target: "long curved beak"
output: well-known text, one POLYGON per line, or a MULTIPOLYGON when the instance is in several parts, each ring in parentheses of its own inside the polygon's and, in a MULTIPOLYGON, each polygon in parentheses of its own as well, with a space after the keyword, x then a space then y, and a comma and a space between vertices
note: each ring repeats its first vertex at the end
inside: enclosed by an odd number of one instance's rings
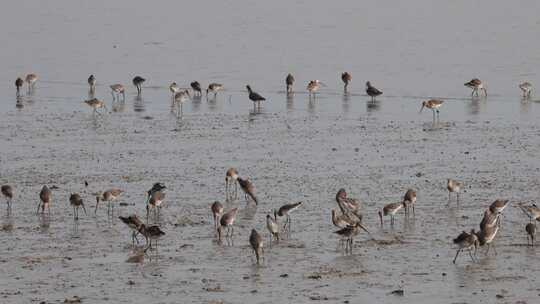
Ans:
POLYGON ((327 85, 321 81, 319 81, 319 82, 322 86, 327 87, 327 85))
POLYGON ((420 113, 421 113, 424 107, 424 106, 423 104, 419 112, 420 113))
POLYGON ((365 231, 369 234, 371 234, 369 230, 364 226, 360 223, 358 223, 359 227, 365 231))

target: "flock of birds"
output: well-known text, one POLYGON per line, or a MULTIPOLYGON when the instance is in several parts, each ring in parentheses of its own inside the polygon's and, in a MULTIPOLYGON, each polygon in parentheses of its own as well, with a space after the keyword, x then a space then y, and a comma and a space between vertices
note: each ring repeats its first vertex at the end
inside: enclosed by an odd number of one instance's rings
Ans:
MULTIPOLYGON (((133 245, 140 243, 137 236, 142 234, 146 241, 142 251, 145 255, 148 250, 154 248, 157 255, 158 240, 166 234, 159 225, 160 210, 164 202, 166 186, 158 181, 147 191, 146 204, 146 221, 141 220, 136 214, 118 217, 130 230, 133 245)), ((371 234, 367 227, 363 224, 364 214, 362 204, 359 200, 348 196, 346 190, 342 188, 337 192, 335 199, 338 209, 331 209, 331 223, 339 229, 335 233, 339 239, 339 247, 343 248, 346 253, 352 253, 354 239, 362 230, 371 234)), ((501 226, 501 220, 503 212, 510 204, 509 200, 498 199, 491 204, 485 212, 480 224, 480 230, 463 231, 453 241, 458 247, 453 263, 455 263, 460 252, 467 250, 474 263, 478 246, 487 245, 486 255, 492 245, 495 252, 494 241, 501 226)), ((284 205, 266 215, 266 226, 270 240, 270 245, 274 241, 279 242, 283 237, 290 234, 292 221, 291 214, 302 206, 303 202, 297 202, 284 205)), ((214 222, 213 228, 219 244, 224 238, 229 242, 234 238, 234 225, 238 211, 237 207, 225 211, 224 205, 216 201, 209 206, 214 222)), ((253 183, 249 180, 240 177, 236 169, 231 168, 226 171, 225 182, 225 194, 227 203, 238 199, 238 185, 244 194, 247 204, 259 204, 253 183)), ((415 206, 417 199, 417 192, 413 189, 408 189, 400 201, 383 206, 378 212, 381 228, 384 224, 383 217, 390 217, 390 225, 394 225, 396 216, 400 210, 404 210, 405 217, 415 216, 415 206)), ((529 218, 529 223, 525 227, 528 245, 534 246, 536 231, 536 221, 540 221, 540 209, 536 204, 526 205, 522 203, 516 204, 529 218)), ((113 188, 102 192, 94 193, 96 202, 94 212, 96 216, 101 202, 107 203, 107 216, 113 219, 115 203, 124 191, 120 189, 113 188)), ((39 201, 36 212, 45 215, 50 215, 50 206, 52 202, 54 186, 50 188, 45 184, 39 193, 39 201)), ((249 237, 249 243, 254 253, 258 265, 264 253, 264 242, 260 232, 253 227, 249 237)), ((80 193, 71 193, 69 197, 69 203, 73 210, 74 222, 78 221, 80 207, 87 214, 83 198, 80 193)), ((448 203, 451 203, 451 194, 456 193, 456 201, 459 205, 460 191, 464 185, 459 181, 447 179, 448 203)), ((14 196, 14 188, 10 185, 2 185, 0 189, 6 200, 8 217, 12 215, 12 204, 14 196)), ((89 184, 84 181, 85 187, 89 184)))
MULTIPOLYGON (((175 108, 179 116, 183 115, 182 105, 191 99, 190 89, 180 87, 175 81, 169 85, 169 89, 172 94, 173 108, 175 108)), ((94 113, 100 113, 96 110, 103 108, 107 110, 105 102, 94 97, 96 86, 96 79, 94 75, 90 75, 88 79, 89 91, 90 99, 83 101, 94 110, 94 113)), ((487 90, 485 85, 479 78, 474 78, 463 85, 472 89, 471 97, 477 97, 483 96, 487 98, 487 90)), ((434 123, 439 117, 439 110, 444 101, 439 99, 430 99, 422 102, 420 113, 425 108, 432 110, 434 123)), ((18 96, 20 95, 20 91, 25 81, 28 85, 28 92, 32 91, 38 78, 34 73, 26 75, 25 80, 20 77, 16 79, 15 84, 18 96)), ((308 82, 306 89, 308 92, 310 101, 316 99, 316 94, 322 86, 326 86, 321 80, 312 80, 308 82)), ((266 98, 251 89, 251 85, 246 86, 249 99, 254 103, 254 110, 260 110, 262 101, 266 101, 266 98)), ((122 101, 125 101, 125 87, 121 84, 114 84, 110 86, 113 101, 120 101, 120 95, 122 95, 122 101)), ((377 97, 384 93, 372 85, 370 81, 367 81, 365 91, 372 101, 377 97)), ((524 99, 530 99, 533 88, 532 84, 528 82, 523 82, 518 85, 524 99)), ((219 83, 210 83, 206 90, 206 98, 209 94, 213 94, 215 99, 218 93, 224 89, 223 85, 219 83)), ((147 80, 140 76, 136 76, 131 80, 137 91, 137 95, 140 96, 142 92, 142 84, 147 80)), ((202 96, 203 89, 201 85, 197 80, 190 83, 191 90, 194 96, 202 96)), ((292 94, 295 80, 294 76, 289 73, 285 79, 287 94, 292 94)), ((352 81, 351 73, 345 72, 341 74, 341 79, 344 84, 344 91, 347 92, 349 83, 352 81)))
MULTIPOLYGON (((464 231, 453 241, 458 247, 453 263, 455 263, 460 252, 466 249, 474 262, 478 246, 487 245, 487 254, 501 225, 501 215, 509 203, 509 200, 495 200, 485 212, 478 232, 473 229, 469 232, 464 231)), ((135 214, 118 218, 130 228, 133 244, 139 241, 137 237, 140 233, 146 240, 144 252, 152 248, 153 243, 157 253, 157 242, 165 234, 159 226, 150 224, 151 215, 157 222, 162 204, 165 198, 165 184, 155 183, 151 189, 147 191, 146 208, 146 221, 144 222, 135 214)), ((360 200, 347 197, 346 189, 340 189, 335 196, 339 211, 331 210, 332 224, 340 229, 334 232, 340 237, 340 244, 346 252, 352 252, 354 238, 361 230, 370 233, 366 226, 362 224, 363 216, 360 200)), ((271 241, 279 241, 283 234, 288 234, 291 230, 291 213, 302 206, 302 201, 285 205, 266 215, 266 225, 271 241), (278 222, 283 218, 283 226, 278 222)), ((223 238, 230 239, 234 237, 234 223, 239 208, 235 208, 225 211, 221 202, 217 201, 210 206, 214 221, 214 229, 219 243, 223 238)), ((254 186, 248 179, 241 178, 236 169, 232 168, 226 171, 225 185, 226 201, 238 199, 238 184, 245 195, 246 202, 258 204, 254 186)), ((378 213, 381 227, 384 223, 382 218, 389 215, 391 226, 395 223, 395 215, 403 209, 406 217, 412 212, 414 217, 414 207, 417 199, 416 190, 408 189, 400 202, 386 204, 378 213)), ((540 221, 540 208, 534 204, 527 206, 520 203, 518 207, 531 219, 525 228, 529 245, 534 246, 536 226, 532 221, 540 221)), ((107 214, 112 217, 114 213, 114 203, 124 192, 120 189, 110 189, 96 194, 95 215, 101 202, 107 202, 107 214)), ((174 81, 169 87, 174 104, 178 106, 180 115, 182 115, 182 104, 191 98, 190 89, 179 87, 174 81)), ((258 265, 262 256, 264 244, 262 236, 256 229, 252 229, 249 238, 249 242, 255 254, 258 265)), ((52 190, 45 184, 39 194, 40 200, 36 211, 44 214, 46 210, 50 214, 52 190)), ((82 196, 78 193, 74 193, 69 196, 69 202, 72 208, 75 222, 79 217, 79 207, 86 211, 82 196)), ((476 78, 464 84, 473 90, 471 96, 487 96, 487 91, 483 82, 476 78)), ((425 108, 432 110, 434 122, 439 116, 439 108, 443 105, 443 100, 431 99, 422 102, 420 112, 425 108)), ((25 81, 28 85, 28 92, 32 91, 38 78, 36 74, 28 74, 25 79, 17 78, 15 82, 18 97, 25 81)), ((6 198, 8 215, 11 214, 14 191, 10 185, 2 185, 1 194, 6 198)), ((110 86, 113 101, 125 100, 125 87, 121 84, 114 84, 110 86)), ((255 91, 247 84, 248 96, 256 109, 261 107, 261 102, 267 100, 255 91)), ((316 98, 316 94, 324 83, 318 80, 311 80, 306 87, 310 100, 316 98)), ((456 193, 458 202, 462 183, 448 178, 447 187, 450 202, 452 193, 456 193)), ((373 100, 384 93, 367 81, 366 86, 366 93, 373 100)), ((107 109, 105 102, 95 98, 84 101, 96 112, 101 108, 107 109)), ((218 83, 210 83, 206 90, 206 96, 213 93, 214 99, 224 86, 218 83)), ((523 98, 531 98, 532 85, 527 82, 519 84, 523 98)), ((190 86, 194 96, 202 96, 203 92, 201 84, 197 81, 192 81, 190 86)), ((293 94, 294 75, 288 74, 285 79, 287 94, 293 94)), ((136 75, 132 81, 140 96, 145 78, 136 75)), ((345 71, 341 76, 346 93, 353 76, 345 71)), ((88 80, 89 92, 93 97, 96 87, 96 78, 91 74, 88 80)))

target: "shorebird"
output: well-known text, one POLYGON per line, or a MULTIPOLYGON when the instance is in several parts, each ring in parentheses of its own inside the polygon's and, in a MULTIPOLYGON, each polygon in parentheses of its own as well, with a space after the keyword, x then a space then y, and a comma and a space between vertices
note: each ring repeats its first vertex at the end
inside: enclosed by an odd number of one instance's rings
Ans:
POLYGON ((306 89, 307 89, 309 93, 309 97, 315 97, 316 92, 320 89, 320 87, 322 84, 322 82, 318 80, 310 80, 308 84, 306 89))
POLYGON ((456 200, 458 204, 459 202, 460 192, 461 186, 462 188, 462 183, 455 180, 449 179, 447 179, 448 200, 449 203, 451 199, 451 193, 456 193, 456 200))
POLYGON ((110 86, 110 87, 112 91, 111 92, 113 99, 113 101, 117 99, 119 99, 119 95, 122 94, 123 98, 124 101, 125 99, 125 89, 123 85, 119 84, 114 84, 110 86))
POLYGON ((36 82, 38 78, 36 74, 31 73, 31 74, 26 75, 25 80, 28 84, 28 91, 30 92, 34 89, 35 83, 36 82))
POLYGON ((453 263, 455 264, 458 256, 460 252, 464 250, 468 250, 471 258, 473 262, 475 262, 475 258, 478 246, 479 246, 479 240, 474 229, 472 229, 469 234, 464 230, 458 237, 453 240, 453 243, 458 245, 458 249, 454 258, 453 263), (473 254, 473 248, 474 249, 474 256, 473 254))
POLYGON ((522 93, 522 97, 525 98, 529 98, 531 97, 532 89, 532 84, 528 82, 524 82, 520 84, 519 85, 520 90, 521 88, 522 93))
POLYGON ((254 188, 253 184, 247 179, 243 179, 239 177, 237 177, 237 181, 243 191, 245 195, 246 202, 249 203, 248 195, 254 201, 257 206, 258 204, 258 200, 255 195, 254 188))
POLYGON ((302 205, 302 202, 298 202, 296 203, 286 204, 280 207, 274 215, 275 217, 276 223, 277 221, 277 216, 282 217, 286 216, 285 222, 283 226, 283 230, 286 230, 290 232, 291 220, 290 214, 297 209, 302 205))
POLYGON ((540 221, 540 208, 535 204, 530 205, 532 206, 526 206, 522 203, 521 203, 518 205, 521 210, 529 217, 530 221, 537 220, 535 221, 540 221))
POLYGON ((9 185, 2 185, 0 189, 0 190, 2 194, 6 199, 7 209, 7 213, 10 214, 12 209, 13 190, 13 188, 9 185))
POLYGON ((50 189, 45 185, 44 185, 41 190, 39 194, 40 199, 40 203, 38 205, 37 212, 39 212, 39 210, 40 206, 42 210, 42 214, 46 213, 45 212, 45 209, 48 209, 48 213, 50 214, 50 205, 52 198, 52 193, 50 189))
POLYGON ((346 245, 345 250, 346 251, 352 252, 354 237, 358 234, 359 230, 358 229, 360 228, 364 230, 369 233, 369 231, 359 222, 358 222, 351 226, 347 226, 339 230, 334 232, 335 233, 342 237, 343 240, 346 241, 346 245))
POLYGON ((169 87, 169 91, 170 90, 172 94, 172 98, 174 98, 175 94, 179 92, 181 90, 179 86, 178 86, 176 82, 172 82, 169 87))
POLYGON ((279 235, 279 226, 276 220, 269 214, 267 214, 266 219, 267 228, 270 233, 270 244, 273 238, 275 238, 277 242, 280 238, 279 235))
POLYGON ((361 203, 356 199, 347 197, 346 189, 342 188, 340 189, 339 189, 336 195, 336 201, 342 213, 348 215, 350 213, 354 214, 360 221, 362 220, 362 216, 360 212, 361 207, 361 203))
POLYGON ((74 219, 77 221, 79 217, 78 215, 78 211, 81 206, 86 216, 86 212, 82 197, 77 193, 72 193, 69 198, 70 205, 73 207, 74 215, 74 219))
POLYGON ((217 231, 219 224, 219 219, 224 209, 223 205, 218 201, 215 201, 211 206, 211 210, 213 215, 214 223, 214 229, 217 231))
POLYGON ((292 74, 289 73, 286 77, 285 81, 286 85, 286 92, 288 93, 292 93, 293 91, 293 85, 295 80, 292 74))
POLYGON ((138 217, 138 216, 133 214, 127 217, 119 216, 119 219, 125 224, 132 230, 132 242, 134 245, 136 240, 137 244, 139 243, 139 239, 138 241, 137 236, 139 233, 139 229, 143 224, 143 223, 138 217))
POLYGON ((371 97, 372 101, 374 101, 376 97, 383 94, 384 93, 371 85, 370 81, 367 81, 366 84, 366 91, 367 95, 371 97))
POLYGON ((249 240, 249 242, 251 246, 254 251, 256 257, 257 265, 260 263, 260 259, 263 253, 263 242, 262 238, 259 234, 255 229, 252 229, 249 240))
POLYGON ((383 224, 383 215, 386 216, 390 216, 391 218, 391 225, 393 225, 395 221, 394 216, 395 218, 395 214, 401 209, 406 207, 406 206, 404 202, 398 202, 396 203, 392 203, 388 204, 383 207, 382 212, 380 211, 378 212, 380 219, 381 227, 383 224))
POLYGON ((265 101, 266 100, 264 97, 257 93, 253 91, 249 85, 246 86, 246 87, 249 93, 249 98, 254 104, 254 109, 258 108, 259 109, 260 109, 261 101, 265 101))
POLYGON ((20 90, 24 83, 24 81, 19 77, 18 77, 15 82, 16 89, 17 95, 18 97, 20 94, 20 90))
POLYGON ((96 200, 95 213, 96 215, 98 208, 100 202, 102 201, 107 202, 107 214, 111 214, 112 217, 114 209, 113 201, 115 201, 124 191, 120 189, 114 188, 113 188, 100 193, 99 192, 96 196, 96 200))
POLYGON ((532 223, 528 223, 525 227, 525 229, 527 233, 527 238, 528 244, 529 246, 529 237, 530 239, 530 245, 533 246, 534 246, 534 242, 536 231, 536 225, 532 223))
POLYGON ((107 110, 106 104, 102 101, 98 100, 97 98, 92 98, 94 99, 86 100, 83 102, 85 103, 92 108, 93 108, 93 114, 97 113, 100 114, 102 114, 96 110, 98 109, 101 108, 103 108, 107 110))
POLYGON ((420 110, 420 114, 421 113, 424 107, 425 107, 432 110, 433 114, 433 121, 435 121, 436 117, 439 119, 439 109, 442 105, 444 101, 435 99, 429 99, 431 100, 424 101, 422 102, 422 106, 420 110))
POLYGON ((237 189, 238 185, 236 182, 238 178, 238 173, 236 169, 234 168, 229 168, 226 173, 225 182, 225 188, 227 201, 232 195, 229 195, 230 188, 234 182, 235 189, 235 193, 234 196, 236 200, 237 196, 237 189))
POLYGON ((198 81, 194 81, 190 83, 190 85, 194 92, 194 96, 201 96, 202 94, 202 89, 200 83, 198 81))
POLYGON ((223 85, 222 84, 214 83, 210 83, 206 91, 207 98, 209 93, 213 93, 214 95, 214 100, 217 96, 218 91, 219 91, 223 89, 223 85))
POLYGON ((137 95, 140 95, 142 91, 142 84, 147 80, 140 76, 135 76, 132 80, 133 85, 136 87, 137 91, 137 95))
POLYGON ((493 247, 495 254, 497 254, 494 243, 493 243, 494 239, 496 236, 499 229, 498 225, 493 225, 495 226, 486 226, 479 232, 475 234, 477 235, 479 242, 480 246, 488 245, 487 249, 486 254, 487 255, 492 244, 493 244, 493 247))
POLYGON ((464 83, 464 85, 472 89, 473 89, 471 96, 474 96, 475 92, 477 97, 478 95, 479 97, 479 91, 482 91, 485 97, 486 96, 487 98, 487 91, 484 85, 481 80, 477 79, 478 78, 473 78, 473 79, 466 83, 464 83))
POLYGON ((152 248, 152 241, 154 241, 156 249, 156 253, 157 255, 158 241, 165 233, 161 230, 159 226, 155 225, 151 226, 146 226, 145 224, 141 224, 138 230, 138 232, 144 236, 148 245, 144 250, 145 252, 149 249, 152 248))
POLYGON ((416 191, 412 189, 408 189, 405 194, 403 198, 403 203, 405 206, 405 213, 408 214, 409 214, 409 208, 412 207, 413 213, 414 216, 415 214, 415 206, 414 208, 417 198, 416 191))
POLYGON ((87 81, 89 85, 89 91, 93 93, 94 91, 95 93, 96 80, 93 74, 88 77, 87 81))
POLYGON ((159 220, 159 212, 161 208, 161 206, 165 197, 165 193, 160 190, 161 191, 156 191, 151 194, 148 201, 146 208, 147 214, 147 223, 148 223, 150 210, 151 208, 154 212, 154 217, 159 220))
POLYGON ((191 97, 188 90, 186 89, 175 94, 174 99, 175 103, 180 109, 180 116, 183 116, 183 103, 189 100, 191 97))
POLYGON ((341 74, 341 78, 344 83, 344 92, 347 92, 348 85, 351 80, 352 80, 352 76, 347 72, 345 72, 341 74))
POLYGON ((220 220, 220 224, 218 228, 218 240, 221 240, 222 232, 223 234, 223 229, 227 229, 226 230, 225 238, 230 237, 232 238, 234 234, 234 229, 233 227, 236 216, 238 209, 239 208, 235 208, 230 210, 223 215, 220 220))

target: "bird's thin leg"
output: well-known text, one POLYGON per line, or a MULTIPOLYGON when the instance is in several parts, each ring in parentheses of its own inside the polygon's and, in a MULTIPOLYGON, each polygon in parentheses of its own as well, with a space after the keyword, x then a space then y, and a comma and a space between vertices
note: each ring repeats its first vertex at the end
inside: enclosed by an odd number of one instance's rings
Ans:
POLYGON ((458 256, 461 250, 462 249, 458 249, 456 253, 455 257, 453 261, 453 264, 455 264, 458 256))

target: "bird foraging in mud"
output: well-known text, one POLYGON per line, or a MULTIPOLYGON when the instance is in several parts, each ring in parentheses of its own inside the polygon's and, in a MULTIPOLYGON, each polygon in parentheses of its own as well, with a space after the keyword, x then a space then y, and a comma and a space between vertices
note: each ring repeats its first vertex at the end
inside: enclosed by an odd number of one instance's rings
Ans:
POLYGON ((344 91, 346 94, 348 87, 349 83, 352 79, 352 75, 347 72, 343 72, 345 73, 342 73, 341 78, 344 84, 344 91))
POLYGON ((249 203, 249 201, 248 197, 249 197, 253 200, 256 205, 258 205, 258 200, 256 196, 255 197, 255 192, 254 185, 247 179, 243 179, 239 177, 237 177, 237 181, 243 191, 245 195, 246 202, 249 203))
POLYGON ((269 214, 267 214, 266 219, 267 228, 270 234, 270 244, 273 238, 277 239, 275 240, 278 241, 279 241, 280 238, 279 233, 279 226, 276 220, 269 214))
POLYGON ((256 258, 257 265, 261 264, 260 263, 260 260, 264 251, 263 246, 263 242, 262 238, 258 232, 254 229, 252 229, 249 240, 249 242, 251 246, 254 251, 256 258))
POLYGON ((137 243, 139 243, 139 239, 138 241, 137 236, 139 234, 139 230, 142 224, 144 223, 137 217, 139 216, 132 214, 134 215, 126 216, 128 217, 119 216, 119 219, 125 224, 132 230, 132 241, 134 245, 136 241, 137 243))
POLYGON ((146 239, 147 247, 143 250, 146 252, 147 250, 152 248, 152 241, 154 241, 155 246, 156 250, 156 254, 157 254, 158 246, 158 240, 165 234, 161 229, 160 227, 156 225, 150 226, 146 226, 145 224, 141 224, 138 230, 140 234, 142 234, 146 239))
POLYGON ((535 237, 536 233, 536 225, 532 223, 528 223, 525 227, 525 229, 527 233, 527 241, 529 246, 529 238, 530 240, 530 246, 534 246, 535 237))
POLYGON ((277 222, 277 216, 282 217, 286 216, 285 221, 285 222, 283 226, 283 230, 286 231, 290 232, 291 228, 291 219, 290 214, 297 209, 302 205, 302 202, 298 202, 296 203, 286 204, 280 207, 274 214, 276 222, 277 222))
POLYGON ((7 212, 8 216, 11 212, 12 210, 13 189, 10 185, 3 185, 0 187, 0 191, 2 194, 6 199, 7 208, 7 212))
POLYGON ((219 220, 221 215, 222 215, 224 208, 222 204, 218 201, 216 201, 211 205, 211 209, 214 221, 214 229, 217 231, 219 224, 219 220))
POLYGON ((52 193, 48 186, 44 185, 41 190, 39 194, 40 200, 40 204, 39 202, 37 211, 38 213, 41 206, 42 214, 46 213, 45 212, 45 209, 47 209, 49 214, 50 214, 50 206, 52 198, 52 193))
POLYGON ((473 228, 468 234, 465 230, 456 238, 453 241, 454 244, 458 245, 458 248, 454 259, 453 260, 454 265, 460 252, 464 250, 468 250, 471 258, 473 262, 475 262, 475 258, 478 246, 479 246, 479 240, 476 233, 473 228), (474 248, 474 253, 472 252, 474 248))
POLYGON ((451 199, 451 195, 452 193, 456 193, 456 202, 459 203, 460 193, 461 187, 464 185, 460 182, 452 179, 447 179, 448 200, 448 203, 450 203, 451 199))
POLYGON ((226 171, 225 184, 226 200, 228 201, 229 199, 233 197, 230 189, 233 183, 235 188, 234 193, 234 199, 238 198, 237 197, 237 189, 238 185, 236 182, 239 176, 237 170, 234 168, 230 168, 226 171))
POLYGON ((230 210, 223 215, 220 220, 220 224, 218 228, 218 240, 221 241, 224 228, 226 230, 225 235, 226 238, 232 238, 234 235, 234 227, 233 227, 238 209, 239 208, 235 208, 230 210))
POLYGON ((74 218, 77 222, 78 218, 79 220, 78 211, 81 206, 86 216, 86 212, 83 200, 81 196, 77 193, 74 193, 70 195, 69 200, 70 204, 73 208, 74 214, 74 218))
POLYGON ((404 202, 399 202, 397 203, 392 203, 388 204, 383 207, 382 212, 380 211, 378 212, 380 219, 381 227, 383 224, 383 216, 390 216, 391 218, 391 225, 393 225, 395 221, 395 214, 400 210, 403 208, 407 208, 404 202))
POLYGON ((98 209, 100 201, 107 202, 107 214, 112 216, 114 211, 114 205, 113 203, 124 191, 120 189, 114 188, 113 188, 97 194, 96 199, 95 214, 97 214, 98 209))
POLYGON ((289 73, 286 77, 285 81, 286 85, 286 92, 288 93, 292 93, 293 91, 293 85, 295 80, 292 74, 289 73))

